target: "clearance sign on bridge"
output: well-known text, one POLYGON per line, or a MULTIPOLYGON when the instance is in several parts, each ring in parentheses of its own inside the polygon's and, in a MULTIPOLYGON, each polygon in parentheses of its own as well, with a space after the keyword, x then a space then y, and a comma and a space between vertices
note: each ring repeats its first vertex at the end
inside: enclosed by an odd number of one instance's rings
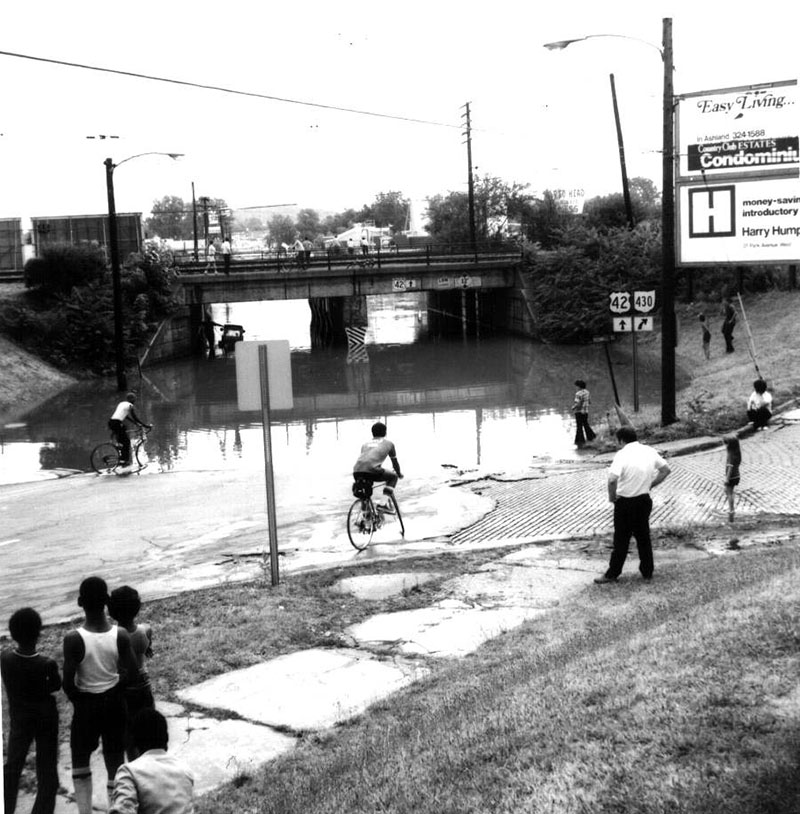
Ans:
POLYGON ((800 131, 800 107, 796 80, 687 94, 677 97, 677 173, 676 180, 678 231, 677 261, 679 265, 742 263, 777 263, 796 262, 800 257, 800 154, 798 143, 800 131))

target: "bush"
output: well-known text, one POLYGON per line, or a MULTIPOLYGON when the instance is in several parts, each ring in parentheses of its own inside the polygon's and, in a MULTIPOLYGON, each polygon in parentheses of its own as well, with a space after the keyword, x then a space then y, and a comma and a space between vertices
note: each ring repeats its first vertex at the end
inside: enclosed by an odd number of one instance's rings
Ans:
MULTIPOLYGON (((24 301, 7 305, 0 313, 0 327, 20 344, 29 348, 58 367, 104 375, 114 371, 114 314, 112 281, 104 266, 99 271, 95 261, 103 254, 80 247, 69 247, 70 251, 47 251, 40 262, 29 261, 26 268, 31 267, 31 291, 24 301)), ((134 361, 136 349, 146 341, 159 322, 175 308, 170 288, 174 272, 164 266, 159 252, 148 251, 145 255, 132 254, 121 271, 121 289, 123 300, 125 349, 130 361, 134 361)))
POLYGON ((526 255, 528 288, 535 313, 538 338, 548 341, 563 343, 589 341, 594 335, 610 333, 609 295, 616 291, 632 291, 636 289, 658 289, 661 264, 661 242, 659 229, 650 223, 642 223, 632 230, 625 228, 601 231, 583 226, 572 227, 562 235, 563 246, 549 252, 530 253, 526 255))
POLYGON ((54 295, 68 295, 76 286, 83 286, 102 281, 106 274, 106 262, 104 252, 99 247, 84 245, 54 244, 43 249, 40 257, 29 259, 24 268, 24 278, 26 287, 36 289, 54 295))

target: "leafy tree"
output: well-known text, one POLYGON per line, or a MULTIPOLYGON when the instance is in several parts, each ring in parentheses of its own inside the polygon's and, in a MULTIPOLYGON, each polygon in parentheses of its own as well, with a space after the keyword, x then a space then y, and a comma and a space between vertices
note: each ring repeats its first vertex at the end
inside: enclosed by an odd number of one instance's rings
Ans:
POLYGON ((564 232, 576 221, 576 215, 570 210, 566 201, 559 199, 551 190, 545 190, 541 198, 524 202, 521 208, 521 217, 525 236, 530 240, 538 244, 541 248, 550 249, 562 244, 564 232))
POLYGON ((429 231, 433 239, 437 242, 460 244, 467 244, 470 239, 470 225, 469 220, 468 197, 466 193, 450 191, 446 196, 440 194, 430 197, 428 203, 429 231))
POLYGON ((265 228, 265 224, 263 220, 256 216, 251 216, 242 222, 242 228, 247 231, 260 231, 265 228))
MULTIPOLYGON (((584 214, 589 224, 597 228, 612 229, 628 225, 623 193, 614 193, 603 196, 598 196, 587 201, 584 207, 584 214)), ((636 177, 629 180, 629 191, 634 224, 647 220, 657 220, 661 213, 660 193, 651 179, 641 177, 636 177)))
POLYGON ((284 243, 288 244, 295 240, 296 230, 295 222, 290 216, 277 214, 271 218, 267 227, 270 240, 278 244, 284 243))
POLYGON ((297 213, 296 230, 302 237, 315 238, 320 232, 320 217, 316 210, 309 208, 304 208, 297 213))
POLYGON ((378 194, 370 208, 370 217, 365 219, 372 219, 376 226, 382 228, 389 227, 398 232, 405 228, 410 202, 408 198, 403 197, 402 193, 397 190, 378 194))
POLYGON ((338 234, 352 227, 355 223, 360 221, 359 214, 357 211, 351 208, 335 214, 327 216, 322 223, 321 227, 324 234, 338 234))
POLYGON ((154 201, 151 216, 145 220, 145 228, 149 236, 155 236, 172 239, 184 240, 193 238, 192 209, 178 196, 165 196, 159 201, 154 201))

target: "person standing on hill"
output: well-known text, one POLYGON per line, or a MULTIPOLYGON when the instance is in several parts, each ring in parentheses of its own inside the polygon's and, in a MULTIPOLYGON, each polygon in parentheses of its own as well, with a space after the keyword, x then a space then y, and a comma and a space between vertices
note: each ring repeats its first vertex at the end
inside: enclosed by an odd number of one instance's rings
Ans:
POLYGON ((725 340, 726 348, 726 353, 730 353, 734 352, 733 337, 733 333, 737 318, 736 311, 730 300, 727 298, 723 300, 723 321, 721 331, 725 340))
POLYGON ((710 351, 711 333, 707 324, 705 315, 701 314, 699 318, 702 334, 702 347, 704 356, 706 360, 710 360, 710 351))
POLYGON ((735 433, 724 435, 723 439, 726 449, 726 459, 725 478, 724 482, 728 507, 728 522, 734 523, 734 489, 740 482, 741 449, 739 439, 735 433))
POLYGON ((587 440, 590 442, 594 440, 596 435, 590 426, 588 418, 590 399, 590 395, 584 380, 579 379, 575 381, 575 385, 578 389, 574 397, 573 408, 576 424, 575 445, 579 447, 583 446, 587 440))
POLYGON ((613 548, 608 568, 603 576, 596 578, 593 582, 600 584, 615 582, 621 574, 627 555, 631 536, 635 536, 640 561, 639 568, 642 578, 648 581, 652 578, 654 567, 649 521, 652 508, 651 489, 663 481, 671 471, 665 460, 652 448, 638 442, 636 431, 631 426, 623 426, 616 431, 617 440, 621 447, 614 457, 608 473, 608 499, 614 506, 614 527, 613 548))

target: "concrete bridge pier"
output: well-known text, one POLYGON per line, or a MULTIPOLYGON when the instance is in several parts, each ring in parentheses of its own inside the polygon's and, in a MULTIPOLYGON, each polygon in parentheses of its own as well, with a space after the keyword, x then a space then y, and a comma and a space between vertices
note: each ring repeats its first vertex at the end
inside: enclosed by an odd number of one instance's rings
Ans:
POLYGON ((464 337, 478 337, 496 331, 501 325, 504 303, 503 292, 483 291, 465 289, 452 291, 431 292, 428 297, 428 323, 431 336, 455 336, 460 334, 464 337))
POLYGON ((345 327, 361 326, 365 327, 367 323, 367 313, 366 296, 355 296, 351 297, 313 297, 308 299, 312 314, 311 321, 311 340, 312 348, 317 348, 347 344, 347 337, 345 327))

